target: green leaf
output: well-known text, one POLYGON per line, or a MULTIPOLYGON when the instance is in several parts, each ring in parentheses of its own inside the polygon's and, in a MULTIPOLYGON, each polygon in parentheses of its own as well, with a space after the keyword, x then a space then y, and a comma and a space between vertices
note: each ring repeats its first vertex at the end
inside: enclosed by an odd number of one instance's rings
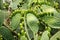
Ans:
POLYGON ((7 11, 0 10, 0 27, 4 21, 4 20, 8 15, 7 11))
POLYGON ((4 20, 4 15, 2 14, 5 14, 1 12, 1 9, 0 12, 0 26, 1 26, 4 20))
POLYGON ((15 0, 11 2, 10 6, 13 10, 16 9, 17 9, 17 4, 18 6, 19 2, 23 1, 21 0, 15 0))
POLYGON ((1 28, 0 26, 0 33, 5 40, 15 40, 12 34, 9 29, 5 28, 7 27, 2 26, 1 28))
POLYGON ((50 40, 56 40, 60 39, 60 31, 59 31, 51 37, 50 40))
POLYGON ((42 11, 48 13, 48 12, 51 13, 57 13, 57 12, 53 7, 46 5, 42 5, 41 7, 42 11))
POLYGON ((34 34, 34 40, 38 40, 38 34, 34 34))
POLYGON ((24 36, 21 36, 21 39, 19 40, 26 40, 28 39, 24 36))
POLYGON ((10 26, 12 26, 10 27, 14 30, 19 26, 20 20, 20 15, 21 17, 20 13, 17 13, 16 15, 12 17, 10 26))
POLYGON ((44 31, 42 35, 41 40, 49 40, 49 35, 48 37, 49 32, 48 31, 44 31))
POLYGON ((1 33, 0 35, 0 40, 3 40, 1 33))
POLYGON ((38 1, 36 0, 29 0, 31 1, 28 0, 29 5, 30 4, 34 2, 35 3, 38 1))
POLYGON ((51 28, 56 28, 60 29, 60 19, 59 18, 54 16, 48 16, 50 15, 42 17, 42 21, 43 19, 45 23, 49 25, 47 26, 53 27, 51 28))
POLYGON ((43 3, 45 0, 38 0, 39 3, 43 3))
POLYGON ((27 23, 30 29, 35 33, 39 32, 38 31, 39 25, 38 27, 38 22, 39 22, 36 16, 30 13, 28 13, 27 16, 27 23))
POLYGON ((47 25, 53 28, 55 28, 60 29, 60 15, 59 17, 60 14, 60 13, 59 13, 53 8, 49 6, 43 7, 46 9, 42 9, 44 10, 42 11, 46 13, 41 14, 45 16, 40 17, 47 25), (48 7, 49 7, 49 8, 48 9, 48 7))
POLYGON ((32 1, 36 3, 37 1, 38 0, 34 0, 32 1))
POLYGON ((24 3, 20 9, 23 10, 27 10, 28 8, 29 7, 27 3, 24 3))
POLYGON ((0 0, 0 9, 4 8, 3 7, 3 0, 0 0))

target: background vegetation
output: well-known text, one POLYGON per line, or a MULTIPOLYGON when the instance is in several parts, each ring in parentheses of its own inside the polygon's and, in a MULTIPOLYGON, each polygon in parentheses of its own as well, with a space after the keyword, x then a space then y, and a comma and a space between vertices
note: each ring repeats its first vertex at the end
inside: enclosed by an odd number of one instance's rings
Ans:
POLYGON ((60 5, 60 0, 0 0, 0 40, 60 40, 60 6, 59 3, 60 5))

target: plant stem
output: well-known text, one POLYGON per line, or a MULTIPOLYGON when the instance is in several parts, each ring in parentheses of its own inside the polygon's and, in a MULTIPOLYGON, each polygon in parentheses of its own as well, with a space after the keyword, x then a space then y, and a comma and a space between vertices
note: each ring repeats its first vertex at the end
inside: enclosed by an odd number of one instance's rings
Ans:
POLYGON ((24 14, 24 21, 26 33, 29 40, 31 40, 29 36, 27 27, 26 22, 26 14, 24 14))

